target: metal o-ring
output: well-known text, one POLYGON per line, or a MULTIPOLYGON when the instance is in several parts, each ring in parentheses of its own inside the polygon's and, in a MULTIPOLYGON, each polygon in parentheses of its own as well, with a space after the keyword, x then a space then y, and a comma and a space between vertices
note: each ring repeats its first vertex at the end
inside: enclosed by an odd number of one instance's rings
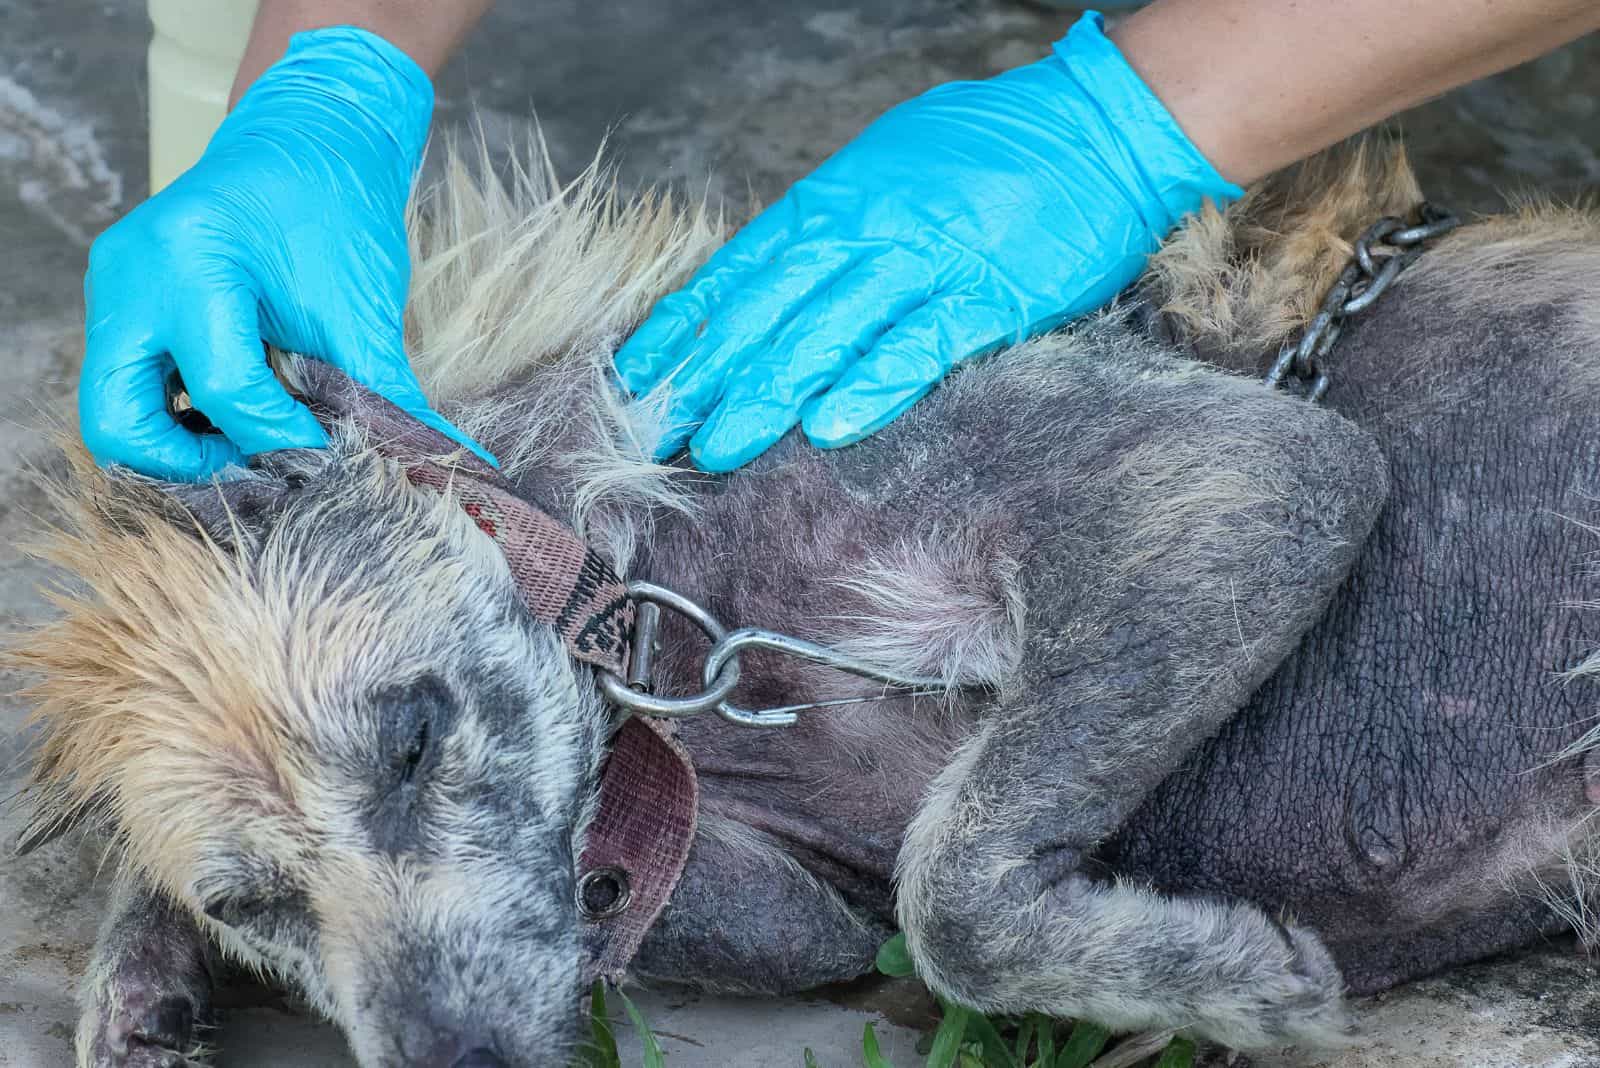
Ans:
MULTIPOLYGON (((681 718, 700 714, 718 707, 730 696, 739 682, 740 663, 735 659, 723 666, 715 681, 700 693, 685 697, 671 697, 642 692, 630 687, 627 680, 609 671, 600 671, 598 675, 600 688, 609 701, 633 714, 667 718, 681 718)), ((714 643, 722 641, 726 633, 725 628, 699 605, 675 591, 647 582, 635 580, 626 587, 629 597, 637 601, 652 602, 673 610, 688 619, 714 643)))

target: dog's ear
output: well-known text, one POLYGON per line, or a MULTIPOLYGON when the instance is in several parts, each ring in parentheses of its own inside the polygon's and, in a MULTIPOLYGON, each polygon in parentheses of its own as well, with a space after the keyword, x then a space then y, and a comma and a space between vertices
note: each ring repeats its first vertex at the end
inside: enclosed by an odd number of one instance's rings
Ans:
POLYGON ((325 450, 289 449, 252 456, 242 476, 198 484, 167 483, 161 486, 162 493, 211 539, 226 547, 237 548, 243 540, 257 541, 266 534, 277 520, 325 471, 329 460, 325 450))

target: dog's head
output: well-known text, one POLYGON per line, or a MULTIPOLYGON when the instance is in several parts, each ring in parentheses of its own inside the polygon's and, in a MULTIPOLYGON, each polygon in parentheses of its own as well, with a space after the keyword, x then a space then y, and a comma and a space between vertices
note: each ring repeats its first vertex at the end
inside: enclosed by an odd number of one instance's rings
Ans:
POLYGON ((121 859, 195 914, 239 958, 289 979, 344 1028, 362 1066, 551 1065, 575 1039, 580 927, 574 899, 574 843, 592 787, 605 716, 552 630, 527 616, 500 551, 447 496, 411 485, 398 465, 368 449, 362 435, 345 426, 327 450, 271 454, 241 480, 187 488, 104 474, 82 455, 58 495, 67 519, 43 550, 69 577, 56 596, 62 615, 27 638, 19 656, 37 677, 32 692, 43 734, 34 783, 43 822, 80 815, 103 823, 121 859))

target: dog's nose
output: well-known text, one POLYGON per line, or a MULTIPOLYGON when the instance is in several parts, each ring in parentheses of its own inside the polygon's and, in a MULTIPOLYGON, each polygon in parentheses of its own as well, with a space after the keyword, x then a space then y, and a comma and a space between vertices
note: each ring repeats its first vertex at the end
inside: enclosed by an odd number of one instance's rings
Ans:
POLYGON ((453 1068, 506 1068, 505 1063, 498 1056, 488 1049, 478 1048, 467 1053, 456 1061, 453 1068))

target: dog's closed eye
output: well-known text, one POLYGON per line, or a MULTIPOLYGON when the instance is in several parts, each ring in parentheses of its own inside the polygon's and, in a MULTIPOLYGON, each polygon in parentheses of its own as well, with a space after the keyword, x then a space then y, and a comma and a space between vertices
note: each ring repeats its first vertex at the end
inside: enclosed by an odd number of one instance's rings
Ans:
POLYGON ((408 852, 416 847, 418 831, 427 802, 429 778, 441 759, 441 742, 454 719, 455 698, 443 680, 430 674, 372 695, 376 720, 376 765, 356 766, 356 774, 366 781, 359 784, 371 799, 368 820, 375 845, 384 852, 408 852))

